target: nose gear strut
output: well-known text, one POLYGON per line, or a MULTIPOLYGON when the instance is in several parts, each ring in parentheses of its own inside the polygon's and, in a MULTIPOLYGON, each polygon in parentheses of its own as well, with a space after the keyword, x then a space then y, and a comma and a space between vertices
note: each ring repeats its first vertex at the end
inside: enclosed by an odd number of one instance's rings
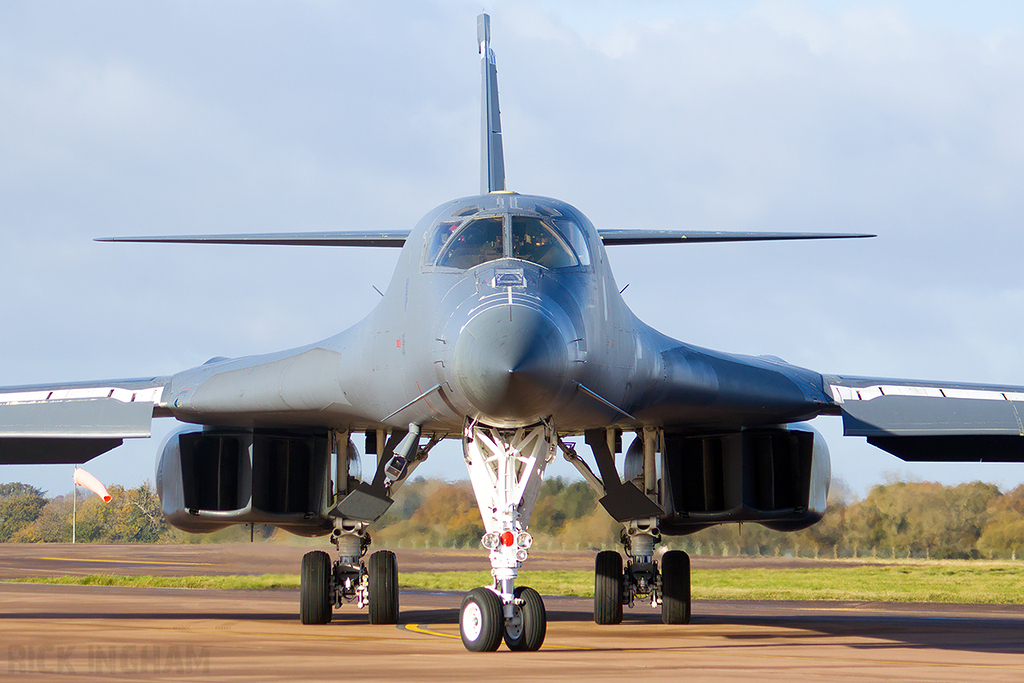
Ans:
POLYGON ((531 588, 514 586, 519 567, 527 559, 533 540, 527 529, 546 466, 553 460, 557 451, 557 436, 552 426, 547 423, 516 429, 500 429, 470 420, 465 425, 463 439, 464 454, 485 530, 481 542, 489 551, 493 580, 492 586, 475 589, 466 595, 460 611, 460 632, 466 648, 475 651, 494 651, 503 639, 510 649, 528 651, 539 649, 546 634, 546 614, 541 596, 531 588))

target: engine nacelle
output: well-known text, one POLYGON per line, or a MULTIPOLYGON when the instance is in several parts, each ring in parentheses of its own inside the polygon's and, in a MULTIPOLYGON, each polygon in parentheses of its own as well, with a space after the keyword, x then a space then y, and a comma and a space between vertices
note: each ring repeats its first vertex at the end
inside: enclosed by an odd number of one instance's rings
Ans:
POLYGON ((191 533, 207 533, 235 524, 269 524, 300 535, 315 536, 330 533, 334 523, 327 515, 330 501, 331 467, 327 434, 243 429, 205 429, 190 425, 172 433, 164 440, 156 475, 156 485, 165 518, 172 525, 191 533))
POLYGON ((820 520, 825 513, 831 476, 829 452, 823 437, 807 424, 799 423, 784 427, 747 429, 741 432, 699 437, 665 434, 664 489, 668 514, 658 525, 663 533, 674 535, 688 534, 715 524, 734 522, 755 522, 780 531, 794 531, 808 527, 820 520))

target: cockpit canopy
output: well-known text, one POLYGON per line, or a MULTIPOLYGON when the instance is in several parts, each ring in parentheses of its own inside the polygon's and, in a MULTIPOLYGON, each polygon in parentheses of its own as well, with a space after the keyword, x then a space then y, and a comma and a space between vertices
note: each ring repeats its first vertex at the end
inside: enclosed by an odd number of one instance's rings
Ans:
POLYGON ((433 227, 428 237, 426 257, 426 264, 463 270, 501 258, 513 258, 528 261, 550 269, 556 269, 590 265, 590 255, 584 231, 575 219, 566 215, 538 215, 530 213, 503 211, 505 212, 475 212, 465 217, 453 216, 439 220, 433 227))

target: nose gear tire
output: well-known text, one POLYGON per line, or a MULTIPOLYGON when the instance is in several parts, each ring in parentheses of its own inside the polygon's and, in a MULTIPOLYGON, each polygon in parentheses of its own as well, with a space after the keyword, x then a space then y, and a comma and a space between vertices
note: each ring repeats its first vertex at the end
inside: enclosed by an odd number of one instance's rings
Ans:
POLYGON ((500 645, 504 631, 504 618, 501 598, 488 588, 475 588, 467 593, 462 602, 460 610, 460 634, 463 644, 468 650, 476 652, 494 652, 500 645))
POLYGON ((537 651, 543 643, 546 633, 546 611, 541 597, 537 591, 529 587, 515 587, 514 595, 517 600, 522 600, 522 604, 514 604, 514 619, 505 622, 504 641, 509 649, 515 651, 537 651))

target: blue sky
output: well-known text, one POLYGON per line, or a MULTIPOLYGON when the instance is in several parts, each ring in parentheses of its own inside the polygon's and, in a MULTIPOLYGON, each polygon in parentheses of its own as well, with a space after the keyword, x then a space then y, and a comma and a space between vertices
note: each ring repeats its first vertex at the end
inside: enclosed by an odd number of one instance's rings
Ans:
MULTIPOLYGON (((726 351, 772 354, 820 372, 1024 384, 1024 286, 1019 271, 1024 242, 1024 10, 1018 2, 778 2, 487 2, 498 61, 508 182, 513 189, 569 200, 601 227, 876 232, 878 240, 850 242, 616 248, 610 257, 628 302, 642 319, 678 339, 726 351)), ((97 244, 91 238, 107 235, 410 227, 435 204, 478 191, 479 79, 473 2, 166 2, 7 2, 0 6, 0 273, 0 385, 169 374, 215 357, 267 352, 327 337, 364 317, 388 282, 397 253, 385 250, 97 244)), ((907 465, 857 439, 843 439, 838 418, 815 421, 830 443, 834 471, 860 493, 892 474, 950 483, 980 479, 1011 487, 1024 480, 1024 465, 907 465)), ((132 484, 153 476, 158 439, 171 425, 158 420, 154 439, 132 443, 87 465, 103 482, 132 484)), ((0 480, 22 480, 61 494, 70 487, 70 467, 6 467, 0 480)), ((456 449, 439 450, 420 471, 452 478, 466 474, 456 449)))

